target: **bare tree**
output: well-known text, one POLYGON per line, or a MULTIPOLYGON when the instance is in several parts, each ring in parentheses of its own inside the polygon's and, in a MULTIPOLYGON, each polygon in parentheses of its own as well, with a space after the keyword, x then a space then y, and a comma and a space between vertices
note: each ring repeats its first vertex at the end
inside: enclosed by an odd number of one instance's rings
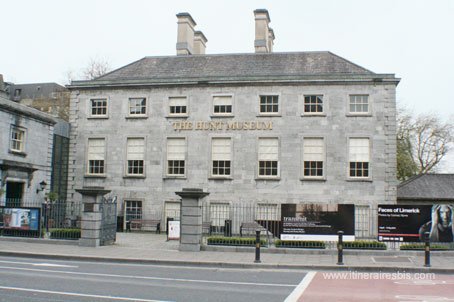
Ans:
POLYGON ((73 80, 92 80, 103 75, 107 73, 111 70, 110 64, 107 59, 97 58, 99 57, 91 58, 86 66, 78 71, 73 68, 69 68, 63 73, 61 82, 66 85, 70 85, 73 80))
POLYGON ((428 114, 417 116, 415 121, 413 133, 414 133, 414 138, 415 154, 420 173, 427 173, 434 169, 446 155, 450 149, 450 145, 453 141, 454 138, 453 133, 453 123, 444 123, 436 116, 428 114))
POLYGON ((436 171, 438 165, 450 150, 451 145, 454 141, 454 125, 453 121, 443 122, 436 114, 424 114, 414 117, 407 109, 398 109, 397 126, 397 176, 399 180, 404 180, 414 175, 436 171))
POLYGON ((88 80, 92 80, 105 74, 111 70, 109 62, 107 60, 100 58, 91 58, 88 64, 82 71, 82 75, 83 79, 88 80))

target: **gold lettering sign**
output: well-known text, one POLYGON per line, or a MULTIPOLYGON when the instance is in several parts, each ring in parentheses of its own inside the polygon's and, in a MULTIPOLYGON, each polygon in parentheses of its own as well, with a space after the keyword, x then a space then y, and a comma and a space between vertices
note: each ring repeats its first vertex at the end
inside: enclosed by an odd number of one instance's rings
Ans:
POLYGON ((272 121, 231 121, 227 122, 219 121, 197 121, 193 122, 187 121, 177 121, 172 123, 172 126, 175 131, 196 130, 212 131, 229 130, 272 130, 273 126, 272 121))

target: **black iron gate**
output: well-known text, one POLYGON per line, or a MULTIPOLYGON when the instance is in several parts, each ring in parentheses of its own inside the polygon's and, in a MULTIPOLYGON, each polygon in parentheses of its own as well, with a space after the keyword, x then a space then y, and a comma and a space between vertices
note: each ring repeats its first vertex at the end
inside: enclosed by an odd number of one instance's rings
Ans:
POLYGON ((102 218, 100 238, 100 246, 112 244, 116 241, 117 218, 117 201, 116 203, 117 197, 107 199, 103 198, 103 202, 100 205, 100 210, 102 214, 102 218))

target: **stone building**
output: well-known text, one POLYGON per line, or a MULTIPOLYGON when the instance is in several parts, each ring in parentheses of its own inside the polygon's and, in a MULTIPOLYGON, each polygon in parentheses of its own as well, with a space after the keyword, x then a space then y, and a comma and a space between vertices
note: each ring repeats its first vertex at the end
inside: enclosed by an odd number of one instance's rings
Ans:
POLYGON ((8 83, 7 89, 9 94, 9 98, 14 101, 50 114, 63 120, 68 121, 69 117, 69 92, 65 87, 55 83, 30 83, 22 84, 8 83))
MULTIPOLYGON (((139 213, 145 217, 163 219, 177 215, 179 198, 175 192, 187 187, 200 188, 211 193, 206 199, 213 212, 228 209, 214 223, 223 224, 229 217, 228 206, 233 204, 256 205, 260 211, 284 203, 355 203, 357 213, 369 213, 369 209, 380 203, 396 203, 396 109, 396 87, 399 81, 393 74, 377 74, 328 51, 273 53, 274 33, 269 26, 270 18, 267 10, 255 10, 255 53, 205 55, 207 39, 200 31, 195 31, 196 23, 188 13, 178 14, 177 56, 146 57, 93 80, 72 82, 70 106, 71 137, 70 142, 70 176, 69 200, 81 200, 75 189, 90 186, 103 187, 112 191, 121 203, 118 214, 139 213)), ((371 217, 359 214, 357 224, 368 224, 371 217)))
POLYGON ((27 206, 32 202, 38 202, 39 205, 44 199, 44 194, 49 191, 49 185, 51 182, 51 171, 53 136, 54 126, 56 122, 50 115, 10 100, 5 97, 3 81, 0 77, 0 99, 0 206, 27 206))

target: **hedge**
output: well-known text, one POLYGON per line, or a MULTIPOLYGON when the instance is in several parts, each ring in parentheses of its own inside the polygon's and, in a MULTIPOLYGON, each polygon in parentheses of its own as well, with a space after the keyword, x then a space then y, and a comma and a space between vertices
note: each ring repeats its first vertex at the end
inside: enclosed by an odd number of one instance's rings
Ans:
POLYGON ((346 249, 357 249, 376 250, 386 250, 387 248, 386 244, 382 242, 374 241, 353 241, 349 242, 344 242, 343 244, 343 248, 346 249))
POLYGON ((322 241, 306 241, 300 240, 296 241, 290 240, 276 240, 274 245, 278 248, 298 248, 319 249, 325 249, 326 247, 325 243, 322 241))
MULTIPOLYGON (((219 245, 238 246, 255 246, 256 239, 254 238, 232 237, 224 237, 218 236, 220 237, 214 236, 216 237, 208 237, 207 240, 207 244, 210 245, 219 245)), ((266 241, 264 239, 260 239, 261 245, 265 245, 266 241)))
MULTIPOLYGON (((425 244, 404 244, 400 246, 400 250, 425 250, 425 244)), ((431 244, 430 247, 431 250, 448 250, 451 249, 447 246, 443 245, 431 244)))
POLYGON ((50 238, 53 239, 65 239, 76 240, 80 238, 81 236, 81 230, 76 228, 72 229, 51 229, 50 232, 50 238))

